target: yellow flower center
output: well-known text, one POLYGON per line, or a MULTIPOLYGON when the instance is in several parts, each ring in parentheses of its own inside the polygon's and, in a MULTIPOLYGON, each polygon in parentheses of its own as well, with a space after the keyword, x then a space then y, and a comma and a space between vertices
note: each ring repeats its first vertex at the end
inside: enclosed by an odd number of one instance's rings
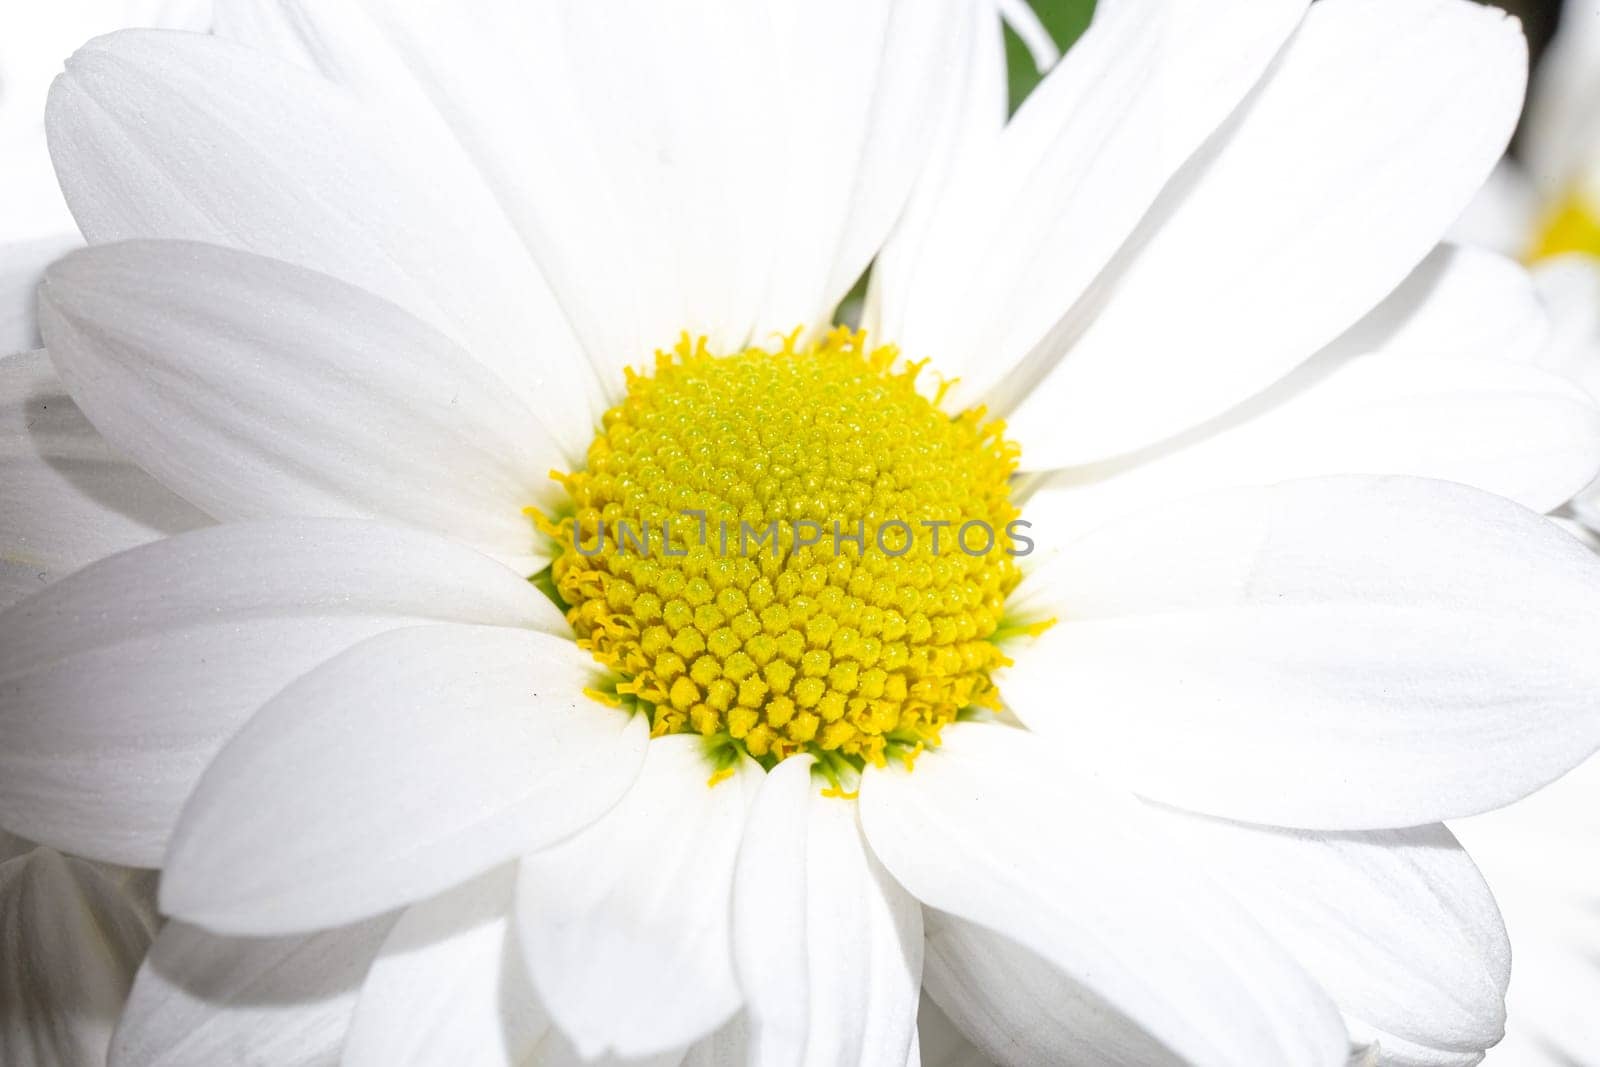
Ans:
POLYGON ((1596 205, 1581 189, 1573 189, 1549 214, 1534 246, 1529 253, 1530 261, 1576 252, 1600 256, 1600 205, 1596 205))
POLYGON ((561 546, 548 578, 581 644, 619 677, 613 696, 648 712, 655 735, 693 731, 768 765, 799 752, 811 752, 830 776, 896 755, 909 760, 966 708, 998 704, 990 673, 1007 661, 995 642, 1026 540, 1008 491, 1020 452, 979 409, 947 414, 915 388, 919 365, 900 366, 893 347, 868 348, 864 334, 840 328, 819 342, 711 356, 703 341, 658 354, 654 375, 628 374, 626 399, 606 413, 582 472, 558 476, 570 494, 571 511, 538 522, 561 546))

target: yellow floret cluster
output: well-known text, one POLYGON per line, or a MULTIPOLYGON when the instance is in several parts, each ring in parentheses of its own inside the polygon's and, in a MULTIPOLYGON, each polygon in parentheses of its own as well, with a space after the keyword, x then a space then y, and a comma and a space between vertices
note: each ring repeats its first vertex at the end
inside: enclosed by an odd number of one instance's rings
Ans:
POLYGON ((864 333, 840 328, 816 342, 712 356, 702 339, 658 355, 653 374, 628 374, 626 399, 607 412, 581 472, 557 475, 570 494, 571 511, 538 522, 561 546, 549 577, 580 643, 617 676, 616 695, 647 710, 655 735, 690 731, 727 741, 768 766, 796 752, 814 753, 825 768, 913 756, 965 708, 998 704, 990 673, 1007 661, 993 639, 1019 574, 1008 527, 1017 514, 1008 492, 1019 451, 979 409, 950 415, 917 389, 918 365, 900 366, 893 347, 869 347, 864 333), (986 552, 962 550, 957 531, 970 522, 980 524, 966 543, 983 549, 985 528, 995 539, 986 552))

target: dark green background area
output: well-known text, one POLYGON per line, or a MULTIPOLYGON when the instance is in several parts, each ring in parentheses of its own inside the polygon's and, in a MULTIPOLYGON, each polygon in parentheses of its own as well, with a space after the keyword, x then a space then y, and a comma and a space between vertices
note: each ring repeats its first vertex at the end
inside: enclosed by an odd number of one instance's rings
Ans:
MULTIPOLYGON (((1089 23, 1093 12, 1095 0, 1034 0, 1033 7, 1063 50, 1079 37, 1089 23)), ((1039 81, 1040 77, 1027 50, 1009 28, 1006 33, 1007 62, 1009 77, 1011 106, 1014 110, 1039 81)))

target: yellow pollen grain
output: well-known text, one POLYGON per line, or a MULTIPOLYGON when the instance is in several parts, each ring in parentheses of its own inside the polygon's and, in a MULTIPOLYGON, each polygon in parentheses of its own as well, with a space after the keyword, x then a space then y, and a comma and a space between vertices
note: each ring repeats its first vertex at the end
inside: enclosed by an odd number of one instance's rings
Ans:
POLYGON ((736 747, 768 766, 802 751, 858 767, 897 756, 910 764, 964 708, 999 706, 991 673, 1007 661, 997 645, 1007 597, 1020 578, 1007 528, 1017 515, 1008 490, 1020 453, 980 408, 949 414, 917 390, 918 365, 899 366, 892 346, 869 347, 864 333, 841 328, 806 346, 795 342, 713 357, 702 339, 658 355, 653 374, 628 373, 626 398, 605 414, 582 471, 557 476, 571 497, 567 513, 537 521, 561 546, 549 576, 581 645, 622 680, 616 688, 648 709, 655 735, 692 731, 736 747), (993 549, 975 556, 960 549, 956 531, 974 521, 993 531, 993 549))

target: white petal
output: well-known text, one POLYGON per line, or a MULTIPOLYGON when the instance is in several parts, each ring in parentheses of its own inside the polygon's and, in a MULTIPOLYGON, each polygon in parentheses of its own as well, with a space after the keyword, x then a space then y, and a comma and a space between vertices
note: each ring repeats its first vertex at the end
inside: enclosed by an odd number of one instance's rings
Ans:
POLYGON ((1380 1035, 1381 1044, 1399 1040, 1449 1053, 1479 1053, 1501 1039, 1505 1023, 1505 991, 1511 975, 1512 949, 1490 890, 1466 853, 1443 826, 1342 834, 1272 830, 1156 808, 1168 831, 1290 951, 1347 1014, 1380 1035))
POLYGON ((786 759, 766 776, 751 811, 734 883, 733 911, 735 960, 754 1034, 753 1065, 903 1064, 915 1042, 915 1020, 921 973, 922 939, 920 907, 870 856, 860 836, 854 802, 822 796, 808 757, 786 759))
POLYGON ((1007 423, 1032 465, 1046 467, 1085 462, 1141 447, 1207 418, 1271 383, 1374 308, 1427 255, 1498 161, 1519 114, 1526 72, 1526 47, 1517 24, 1500 11, 1459 0, 1327 0, 1315 5, 1258 90, 1228 128, 1168 191, 1118 265, 1034 352, 1034 362, 1060 360, 1038 386, 1019 398, 1013 379, 1001 404, 1020 398, 1007 423))
POLYGON ((475 1067, 520 1067, 549 1028, 549 1021, 532 990, 510 934, 509 918, 516 868, 508 864, 473 881, 406 910, 387 937, 363 985, 343 1052, 342 1067, 429 1067, 440 1064, 469 1064, 475 1067))
POLYGON ((108 444, 89 423, 58 380, 45 352, 37 351, 0 359, 0 608, 7 607, 54 580, 101 558, 158 538, 208 524, 210 519, 163 487, 108 444))
POLYGON ((972 47, 964 24, 975 16, 996 21, 987 0, 784 0, 772 8, 775 74, 779 82, 785 162, 778 172, 783 191, 761 211, 775 215, 778 223, 768 251, 773 276, 754 335, 791 331, 797 325, 820 325, 872 261, 904 207, 938 130, 969 107, 968 66, 986 58, 972 47), (817 77, 816 56, 827 55, 827 76, 817 77))
POLYGON ((644 766, 630 791, 605 818, 568 841, 522 859, 515 920, 536 988, 557 1024, 586 1058, 611 1050, 621 1057, 638 1057, 686 1046, 728 1022, 741 1002, 732 962, 730 904, 735 860, 748 809, 763 774, 758 765, 746 759, 732 779, 709 786, 712 768, 699 735, 671 735, 650 741, 644 766))
MULTIPOLYGON (((1489 349, 1476 356, 1473 346, 1453 343, 1453 331, 1471 329, 1486 343, 1495 335, 1467 307, 1493 305, 1495 294, 1446 283, 1449 298, 1435 290, 1444 307, 1427 298, 1414 316, 1380 317, 1307 362, 1273 388, 1222 417, 1153 449, 1124 459, 1051 473, 1028 500, 1028 519, 1055 542, 1157 504, 1181 507, 1181 499, 1206 491, 1335 474, 1395 474, 1434 478, 1475 486, 1543 512, 1559 506, 1592 481, 1600 468, 1600 405, 1580 387, 1550 371, 1489 349)), ((1540 311, 1531 286, 1524 277, 1525 309, 1540 311)), ((1544 323, 1537 317, 1532 339, 1537 343, 1544 323)))
POLYGON ((884 284, 881 317, 874 326, 916 358, 933 357, 933 370, 962 378, 952 395, 958 403, 978 397, 1017 364, 1084 293, 1139 222, 1171 176, 1245 96, 1301 17, 1305 0, 1234 0, 1198 4, 1189 0, 1118 0, 1100 3, 1088 30, 1024 104, 995 145, 964 148, 983 155, 948 186, 921 258, 922 269, 884 284))
POLYGON ((1525 173, 1521 165, 1508 157, 1496 169, 1449 232, 1450 240, 1461 244, 1487 248, 1508 256, 1519 256, 1527 253, 1540 225, 1539 191, 1525 173))
POLYGON ((0 356, 7 356, 37 347, 39 343, 35 309, 37 288, 49 263, 82 244, 76 235, 65 234, 28 241, 6 240, 0 247, 0 356))
MULTIPOLYGON (((972 3, 968 11, 966 77, 958 95, 964 106, 946 112, 943 125, 932 136, 932 147, 918 175, 906 207, 872 266, 862 321, 870 332, 888 342, 904 335, 904 313, 924 267, 926 251, 948 221, 944 208, 946 196, 990 155, 1007 121, 1009 107, 1005 45, 1001 21, 991 3, 972 3)), ((928 268, 937 272, 940 263, 934 262, 928 268)))
POLYGON ((1593 712, 1600 668, 1592 649, 1600 626, 1600 560, 1555 525, 1500 498, 1448 483, 1413 478, 1318 478, 1200 495, 1154 517, 1145 512, 1064 547, 1055 566, 1034 576, 1042 602, 1057 607, 1060 623, 1023 651, 999 683, 1009 706, 1031 727, 1064 737, 1110 767, 1133 791, 1190 809, 1251 821, 1319 829, 1361 829, 1412 825, 1499 807, 1549 782, 1600 746, 1600 717, 1593 712))
POLYGON ((1600 258, 1581 254, 1570 254, 1541 262, 1535 266, 1533 276, 1540 296, 1549 312, 1551 328, 1547 342, 1535 357, 1540 365, 1565 375, 1582 385, 1593 395, 1600 398, 1600 258))
POLYGON ((91 863, 40 848, 0 863, 0 1061, 11 1067, 103 1067, 113 1025, 155 931, 142 913, 109 876, 91 863))
POLYGON ((1452 823, 1452 828, 1486 876, 1510 931, 1514 957, 1508 1005, 1507 1039, 1491 1053, 1491 1063, 1563 1066, 1600 1059, 1600 1018, 1592 1011, 1600 992, 1600 908, 1600 851, 1592 847, 1600 837, 1600 759, 1593 759, 1534 795, 1499 811, 1452 823))
POLYGON ((1137 805, 1072 764, 1064 747, 1024 731, 984 723, 947 726, 941 747, 920 757, 914 771, 867 769, 861 788, 861 815, 868 842, 891 874, 923 903, 1020 942, 1182 1058, 1202 1063, 1344 1063, 1345 1033, 1335 1010, 1299 968, 1242 911, 1173 851, 1137 805))
POLYGON ((51 91, 48 116, 52 154, 78 224, 92 244, 135 238, 187 239, 232 246, 315 269, 390 299, 461 343, 528 403, 545 416, 570 455, 580 457, 592 431, 592 384, 570 332, 498 203, 453 143, 416 124, 397 124, 316 76, 225 40, 196 34, 134 30, 94 40, 74 55, 51 91))
POLYGON ((472 21, 427 5, 293 3, 229 22, 224 30, 312 63, 368 100, 404 114, 409 126, 450 129, 496 190, 612 388, 621 387, 620 367, 644 363, 683 331, 708 335, 717 351, 819 321, 857 279, 899 212, 945 108, 960 102, 964 40, 948 28, 959 5, 951 0, 823 0, 752 5, 736 0, 700 0, 666 9, 654 4, 479 4, 472 21), (827 77, 818 77, 818 56, 827 56, 827 77))
POLYGON ((1549 343, 1552 319, 1533 273, 1514 260, 1477 248, 1442 243, 1376 308, 1332 343, 1320 358, 1335 355, 1351 356, 1380 351, 1394 353, 1398 358, 1450 356, 1468 358, 1534 361, 1549 343))
POLYGON ((270 1064, 274 1067, 329 1067, 337 1063, 362 978, 394 920, 385 917, 307 937, 263 940, 222 938, 179 922, 168 923, 139 972, 113 1042, 112 1067, 216 1067, 221 1064, 270 1064))
POLYGON ((924 982, 930 998, 945 1006, 955 1025, 975 1042, 985 1060, 1018 1067, 1046 1063, 1075 1067, 1177 1067, 1185 1061, 1083 983, 1014 941, 978 925, 934 909, 925 910, 928 941, 924 982))
POLYGON ((547 600, 510 570, 469 550, 416 531, 349 520, 294 519, 214 527, 144 546, 81 570, 0 615, 0 810, 13 830, 93 858, 158 867, 179 810, 206 765, 245 719, 285 685, 337 653, 379 632, 427 621, 473 622, 563 630, 565 623, 547 600))
POLYGON ((163 483, 220 520, 299 514, 395 519, 447 534, 532 572, 542 566, 525 506, 552 506, 562 498, 548 471, 563 463, 528 408, 452 341, 383 299, 320 274, 250 254, 202 244, 138 241, 88 249, 52 267, 41 297, 41 316, 54 363, 75 400, 105 436, 163 483))
POLYGON ((175 829, 161 888, 163 911, 217 931, 250 935, 303 932, 361 919, 435 895, 527 850, 565 838, 604 814, 628 788, 643 761, 646 727, 642 716, 630 716, 584 695, 583 688, 601 683, 599 666, 568 639, 508 628, 437 625, 396 630, 365 641, 294 682, 254 715, 207 768, 175 829))

